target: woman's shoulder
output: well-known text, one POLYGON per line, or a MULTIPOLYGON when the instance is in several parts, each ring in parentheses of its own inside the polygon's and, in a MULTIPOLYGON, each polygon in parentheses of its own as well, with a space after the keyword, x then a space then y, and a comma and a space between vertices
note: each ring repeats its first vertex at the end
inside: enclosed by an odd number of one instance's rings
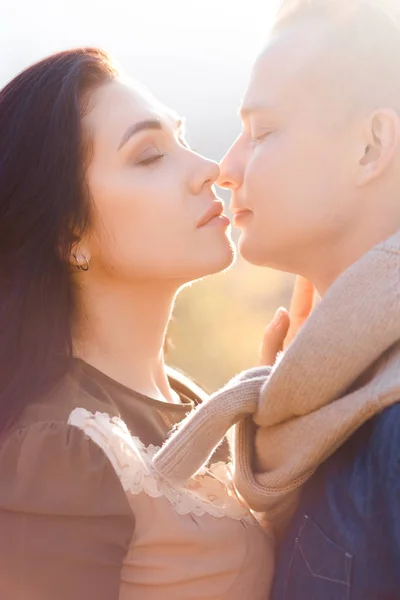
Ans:
POLYGON ((0 448, 0 530, 1 582, 7 597, 14 597, 15 589, 21 589, 22 597, 53 598, 80 598, 83 589, 88 591, 87 598, 117 598, 121 568, 135 532, 135 517, 119 479, 110 461, 99 445, 95 444, 80 428, 64 421, 35 421, 21 428, 14 428, 2 441, 0 448))
POLYGON ((87 428, 82 425, 82 417, 91 414, 85 409, 76 408, 68 420, 37 420, 22 427, 14 427, 2 440, 0 446, 0 510, 8 510, 40 515, 101 516, 113 515, 130 516, 130 508, 124 491, 109 454, 105 450, 102 444, 97 442, 94 436, 87 435, 87 428))
POLYGON ((94 379, 87 376, 80 368, 78 363, 73 362, 70 368, 62 378, 55 384, 40 398, 34 402, 27 405, 24 411, 17 421, 17 427, 23 428, 37 422, 55 421, 67 424, 71 413, 77 408, 83 408, 92 412, 105 412, 112 416, 119 416, 119 410, 114 398, 94 379))

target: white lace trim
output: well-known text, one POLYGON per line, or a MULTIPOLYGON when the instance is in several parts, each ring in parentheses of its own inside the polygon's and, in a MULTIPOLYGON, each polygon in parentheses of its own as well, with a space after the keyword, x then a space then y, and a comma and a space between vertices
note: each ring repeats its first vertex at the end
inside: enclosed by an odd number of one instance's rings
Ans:
POLYGON ((124 421, 117 417, 111 417, 106 413, 97 412, 94 414, 82 408, 76 408, 70 415, 68 423, 83 430, 90 439, 102 449, 110 461, 126 493, 137 495, 143 492, 153 498, 165 497, 172 505, 178 514, 183 515, 191 514, 199 516, 207 514, 217 517, 227 517, 256 524, 255 520, 248 509, 240 502, 233 485, 229 466, 222 462, 213 464, 209 469, 204 469, 191 479, 189 484, 184 487, 175 487, 160 477, 153 467, 152 458, 159 448, 152 445, 145 447, 139 438, 131 435, 124 421))

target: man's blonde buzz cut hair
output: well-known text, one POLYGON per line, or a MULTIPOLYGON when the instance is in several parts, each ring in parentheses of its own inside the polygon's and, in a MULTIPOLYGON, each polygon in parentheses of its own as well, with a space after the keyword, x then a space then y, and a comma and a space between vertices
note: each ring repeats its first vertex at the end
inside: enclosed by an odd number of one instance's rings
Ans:
POLYGON ((400 111, 400 0, 281 0, 272 29, 272 33, 278 33, 285 29, 309 22, 320 21, 331 27, 321 52, 321 60, 326 60, 327 68, 333 68, 332 77, 339 75, 341 83, 372 105, 389 104, 400 111))
POLYGON ((376 17, 385 19, 387 23, 399 27, 400 33, 400 0, 281 0, 277 13, 275 26, 281 26, 286 23, 300 20, 306 17, 321 17, 344 22, 371 17, 376 17))

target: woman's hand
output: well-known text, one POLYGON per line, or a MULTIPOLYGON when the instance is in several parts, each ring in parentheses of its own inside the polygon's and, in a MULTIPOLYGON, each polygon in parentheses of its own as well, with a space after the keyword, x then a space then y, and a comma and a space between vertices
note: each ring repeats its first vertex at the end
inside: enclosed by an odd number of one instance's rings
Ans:
POLYGON ((312 284, 307 280, 301 276, 297 276, 295 283, 289 313, 285 308, 281 307, 276 311, 274 317, 265 330, 262 343, 260 357, 260 363, 263 365, 274 365, 278 353, 287 347, 296 335, 310 314, 312 310, 314 302, 315 290, 312 284))

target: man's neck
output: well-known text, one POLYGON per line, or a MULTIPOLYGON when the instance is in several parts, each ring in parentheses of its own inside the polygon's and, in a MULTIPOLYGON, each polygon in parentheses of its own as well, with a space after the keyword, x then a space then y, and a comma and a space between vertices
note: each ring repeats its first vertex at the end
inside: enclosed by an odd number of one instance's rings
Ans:
POLYGON ((396 233, 400 228, 400 217, 396 222, 395 218, 390 224, 387 219, 381 223, 377 222, 356 231, 351 232, 347 237, 343 238, 332 248, 328 251, 319 253, 318 262, 313 261, 312 269, 309 269, 310 264, 303 270, 309 273, 303 273, 314 285, 320 296, 323 296, 331 286, 347 269, 375 246, 396 233))

